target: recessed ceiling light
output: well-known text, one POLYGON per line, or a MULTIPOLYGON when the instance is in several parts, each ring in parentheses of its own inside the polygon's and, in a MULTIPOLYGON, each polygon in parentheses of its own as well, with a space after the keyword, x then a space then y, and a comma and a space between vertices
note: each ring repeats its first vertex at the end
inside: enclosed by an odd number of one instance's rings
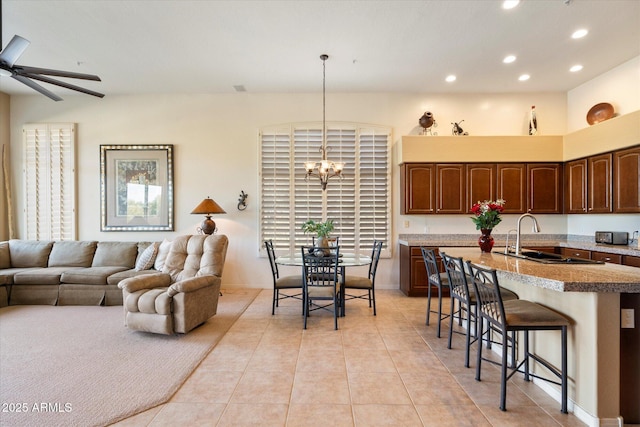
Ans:
POLYGON ((512 63, 516 60, 516 56, 512 55, 508 55, 503 59, 503 63, 507 64, 512 63))
POLYGON ((577 72, 582 70, 583 68, 583 66, 579 64, 575 64, 577 65, 572 66, 569 71, 572 72, 577 72))
POLYGON ((514 8, 519 4, 520 0, 505 0, 502 5, 503 9, 512 9, 514 8))
POLYGON ((521 81, 525 81, 530 79, 530 75, 526 74, 521 74, 523 75, 519 76, 518 80, 521 81))
POLYGON ((445 82, 454 82, 456 80, 456 76, 454 75, 448 75, 445 80, 447 81, 445 82))
POLYGON ((579 39, 587 35, 588 34, 588 30, 584 29, 579 29, 574 32, 571 37, 574 39, 579 39))

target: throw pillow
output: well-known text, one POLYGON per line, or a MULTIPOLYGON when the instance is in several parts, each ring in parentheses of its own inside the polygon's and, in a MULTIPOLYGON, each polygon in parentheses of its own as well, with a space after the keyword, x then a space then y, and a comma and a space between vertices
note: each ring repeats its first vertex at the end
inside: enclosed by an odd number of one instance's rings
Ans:
POLYGON ((171 245, 171 241, 165 239, 159 246, 158 250, 154 264, 154 269, 161 272, 163 269, 165 261, 170 251, 171 245))
POLYGON ((139 271, 151 269, 154 265, 158 251, 158 243, 152 243, 143 251, 136 263, 135 268, 136 271, 139 271))
POLYGON ((11 268, 10 253, 9 246, 9 242, 5 241, 4 242, 0 242, 0 268, 4 269, 5 268, 11 268))

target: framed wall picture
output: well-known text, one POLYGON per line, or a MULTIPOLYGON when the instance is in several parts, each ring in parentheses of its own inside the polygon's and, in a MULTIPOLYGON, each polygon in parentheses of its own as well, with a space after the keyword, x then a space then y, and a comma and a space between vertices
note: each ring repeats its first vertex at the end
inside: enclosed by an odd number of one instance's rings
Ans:
POLYGON ((101 207, 101 231, 174 231, 173 213, 173 145, 100 145, 101 207))

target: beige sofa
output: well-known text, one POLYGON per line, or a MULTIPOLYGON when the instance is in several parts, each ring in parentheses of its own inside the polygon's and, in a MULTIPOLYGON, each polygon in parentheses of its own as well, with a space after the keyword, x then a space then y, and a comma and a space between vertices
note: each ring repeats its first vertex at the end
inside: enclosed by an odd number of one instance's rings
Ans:
MULTIPOLYGON (((0 306, 8 305, 123 305, 123 291, 117 286, 121 281, 128 278, 147 275, 162 275, 174 282, 178 278, 164 262, 171 251, 172 242, 124 242, 12 240, 0 243, 0 306)), ((208 262, 225 262, 223 256, 208 262)), ((216 236, 223 240, 227 242, 226 236, 216 236)), ((208 236, 192 236, 204 239, 208 236)), ((226 242, 223 252, 226 256, 226 242)), ((218 270, 221 276, 222 265, 218 270)))

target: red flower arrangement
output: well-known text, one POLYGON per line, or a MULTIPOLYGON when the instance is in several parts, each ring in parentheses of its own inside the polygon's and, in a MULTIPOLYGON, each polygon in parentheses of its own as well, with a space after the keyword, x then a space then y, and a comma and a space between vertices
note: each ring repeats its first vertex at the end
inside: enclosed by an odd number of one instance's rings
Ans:
POLYGON ((482 202, 477 203, 472 206, 471 210, 475 216, 471 218, 476 225, 476 229, 492 229, 501 222, 500 214, 504 211, 505 200, 499 199, 495 201, 490 201, 486 200, 482 202))

